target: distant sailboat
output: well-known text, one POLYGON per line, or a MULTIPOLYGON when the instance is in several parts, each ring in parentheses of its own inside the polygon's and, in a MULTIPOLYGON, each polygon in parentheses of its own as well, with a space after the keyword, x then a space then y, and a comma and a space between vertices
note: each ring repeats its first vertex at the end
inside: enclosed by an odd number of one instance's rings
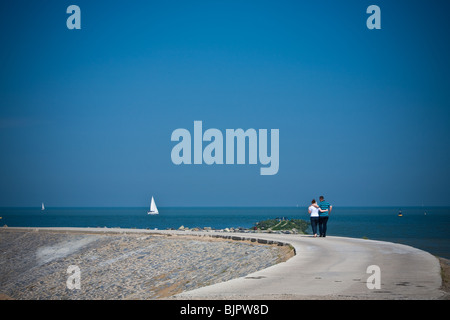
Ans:
POLYGON ((402 211, 400 210, 398 214, 399 217, 402 217, 402 211))
POLYGON ((153 196, 151 200, 150 211, 146 212, 150 215, 155 215, 159 214, 159 212, 156 205, 153 196))
POLYGON ((41 206, 41 211, 44 211, 45 209, 44 203, 42 203, 41 206))

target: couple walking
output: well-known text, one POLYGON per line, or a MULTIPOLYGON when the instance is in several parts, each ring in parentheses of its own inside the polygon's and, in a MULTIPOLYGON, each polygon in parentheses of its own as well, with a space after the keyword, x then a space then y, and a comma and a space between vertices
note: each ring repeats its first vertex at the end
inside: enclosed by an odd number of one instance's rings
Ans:
POLYGON ((328 219, 332 209, 332 206, 325 200, 323 196, 320 196, 319 200, 321 201, 317 204, 315 199, 313 199, 311 204, 308 210, 310 214, 311 224, 312 230, 315 238, 317 236, 317 224, 319 227, 319 237, 326 237, 327 225, 328 219))

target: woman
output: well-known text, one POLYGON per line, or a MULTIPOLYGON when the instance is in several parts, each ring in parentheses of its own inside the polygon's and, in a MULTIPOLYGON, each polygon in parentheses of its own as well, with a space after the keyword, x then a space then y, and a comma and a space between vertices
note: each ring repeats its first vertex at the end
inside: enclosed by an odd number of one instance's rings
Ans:
POLYGON ((319 211, 321 212, 325 212, 329 210, 324 210, 320 209, 315 200, 316 199, 313 199, 311 204, 309 208, 308 209, 309 214, 310 212, 310 217, 311 225, 314 236, 315 237, 317 237, 317 227, 319 219, 319 211))

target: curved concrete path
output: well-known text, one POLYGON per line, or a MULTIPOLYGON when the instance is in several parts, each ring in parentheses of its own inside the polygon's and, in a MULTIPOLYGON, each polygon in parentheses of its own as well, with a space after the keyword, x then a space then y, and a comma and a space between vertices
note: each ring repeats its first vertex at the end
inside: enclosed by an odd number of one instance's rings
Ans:
POLYGON ((252 234, 226 234, 238 237, 251 237, 290 243, 296 249, 296 255, 287 261, 243 277, 178 294, 173 298, 180 299, 438 299, 443 296, 444 292, 440 290, 441 283, 440 266, 438 259, 429 253, 409 246, 387 242, 339 237, 314 238, 310 236, 300 235, 252 234), (368 289, 367 282, 372 273, 367 273, 367 267, 376 264, 380 269, 380 289, 368 289))
POLYGON ((290 244, 296 249, 296 255, 287 261, 256 272, 247 276, 181 293, 171 298, 177 299, 439 299, 446 294, 441 289, 440 265, 438 259, 429 253, 409 246, 388 242, 329 236, 325 238, 316 238, 306 235, 287 235, 281 234, 204 232, 107 228, 13 228, 16 229, 39 229, 87 233, 91 232, 102 233, 139 233, 206 236, 224 236, 238 240, 251 238, 276 241, 290 244), (367 268, 373 265, 380 267, 380 289, 368 289, 367 280, 372 274, 367 272, 367 268))

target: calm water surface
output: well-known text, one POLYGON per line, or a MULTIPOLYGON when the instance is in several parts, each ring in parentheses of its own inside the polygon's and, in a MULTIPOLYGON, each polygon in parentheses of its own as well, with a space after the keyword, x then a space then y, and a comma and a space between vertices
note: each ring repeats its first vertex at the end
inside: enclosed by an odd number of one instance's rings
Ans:
MULTIPOLYGON (((269 208, 256 207, 222 208, 213 207, 159 208, 160 214, 156 216, 147 215, 147 208, 47 208, 44 212, 37 208, 0 208, 0 225, 35 227, 106 227, 163 229, 184 227, 211 227, 217 229, 222 229, 228 227, 239 227, 250 228, 258 221, 277 217, 298 218, 309 220, 309 216, 306 208, 289 207, 269 208)), ((339 208, 335 207, 331 214, 328 225, 328 235, 375 239, 395 242, 409 245, 422 249, 439 256, 450 258, 450 207, 408 207, 402 208, 403 217, 397 217, 398 207, 346 207, 339 208)))

